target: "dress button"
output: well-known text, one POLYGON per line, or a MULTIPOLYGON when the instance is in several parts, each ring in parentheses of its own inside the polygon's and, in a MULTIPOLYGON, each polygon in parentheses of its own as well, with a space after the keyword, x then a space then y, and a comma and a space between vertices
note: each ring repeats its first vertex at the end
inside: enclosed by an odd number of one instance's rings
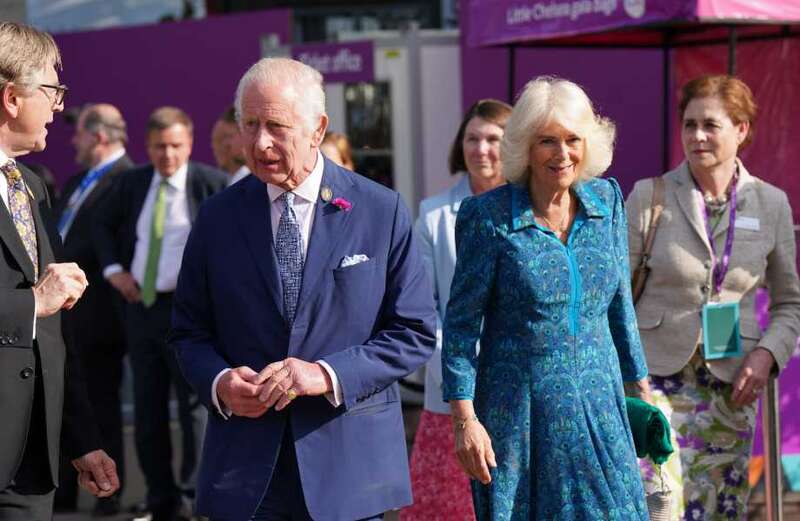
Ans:
POLYGON ((25 367, 20 373, 21 378, 23 379, 27 379, 34 375, 34 369, 30 367, 25 367))

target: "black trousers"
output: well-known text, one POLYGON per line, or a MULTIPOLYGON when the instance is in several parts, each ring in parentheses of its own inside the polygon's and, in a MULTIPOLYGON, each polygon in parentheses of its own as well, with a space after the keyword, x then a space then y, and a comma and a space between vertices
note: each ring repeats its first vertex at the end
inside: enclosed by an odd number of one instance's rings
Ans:
POLYGON ((181 373, 175 356, 166 343, 166 336, 170 327, 172 304, 172 294, 158 294, 156 302, 148 309, 141 304, 128 304, 126 312, 126 333, 133 378, 135 409, 135 439, 138 457, 147 485, 147 502, 150 509, 165 510, 172 504, 176 506, 182 492, 193 495, 197 469, 207 415, 205 407, 201 404, 181 373), (182 435, 182 448, 179 481, 175 479, 172 466, 173 454, 170 434, 169 411, 170 390, 174 388, 178 403, 178 412, 182 435))

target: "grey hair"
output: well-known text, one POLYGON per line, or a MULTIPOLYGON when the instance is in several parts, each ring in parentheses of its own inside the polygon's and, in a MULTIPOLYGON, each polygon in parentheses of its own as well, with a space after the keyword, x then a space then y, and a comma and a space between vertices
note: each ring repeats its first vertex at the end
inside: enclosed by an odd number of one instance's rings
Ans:
POLYGON ((61 70, 61 58, 59 50, 51 35, 27 25, 13 22, 1 22, 0 27, 0 90, 12 82, 20 86, 22 91, 26 94, 41 84, 44 71, 51 66, 57 69, 61 70))
POLYGON ((107 138, 110 143, 121 143, 127 146, 128 139, 126 123, 122 116, 115 107, 105 104, 94 104, 84 108, 83 128, 88 132, 102 132, 106 134, 107 138))
POLYGON ((278 86, 284 87, 285 91, 297 100, 297 106, 304 121, 304 126, 308 132, 313 132, 319 125, 320 119, 325 113, 325 98, 322 75, 315 69, 299 61, 287 58, 263 58, 250 67, 240 80, 237 87, 234 103, 237 121, 241 124, 242 106, 242 98, 245 91, 251 84, 278 86))
POLYGON ((526 184, 530 175, 529 166, 530 146, 535 135, 539 130, 551 122, 557 122, 584 140, 585 148, 583 163, 579 173, 580 179, 584 180, 602 175, 611 165, 616 131, 614 123, 596 113, 590 100, 582 88, 571 81, 550 76, 539 76, 526 84, 515 105, 506 126, 501 151, 504 177, 511 183, 526 184))

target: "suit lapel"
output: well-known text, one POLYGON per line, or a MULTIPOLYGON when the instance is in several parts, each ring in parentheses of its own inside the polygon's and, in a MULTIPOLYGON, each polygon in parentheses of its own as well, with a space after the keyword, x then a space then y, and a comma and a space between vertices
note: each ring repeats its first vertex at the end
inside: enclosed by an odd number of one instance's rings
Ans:
POLYGON ((192 163, 190 162, 187 167, 186 189, 187 199, 187 203, 191 222, 194 222, 197 215, 200 202, 202 199, 201 189, 199 181, 197 177, 196 171, 192 163))
POLYGON ((684 213, 692 228, 711 254, 711 248, 706 231, 704 219, 700 212, 700 208, 697 202, 698 193, 695 189, 686 163, 683 163, 678 170, 676 179, 678 183, 676 194, 679 206, 684 213))
POLYGON ((271 213, 269 196, 266 185, 254 177, 239 182, 236 189, 243 193, 244 203, 238 206, 238 216, 241 230, 245 237, 246 242, 255 259, 255 263, 274 302, 277 310, 283 317, 283 298, 282 287, 274 245, 271 223, 271 213))
MULTIPOLYGON (((318 289, 318 281, 323 272, 329 267, 331 257, 336 251, 336 247, 341 238, 347 235, 347 229, 352 211, 344 211, 329 202, 324 201, 318 197, 316 204, 303 273, 303 281, 297 309, 298 317, 305 303, 309 301, 311 296, 318 289)), ((326 160, 321 187, 329 187, 333 194, 333 199, 341 197, 349 200, 352 196, 351 192, 352 182, 331 162, 326 160)), ((359 202, 350 200, 354 208, 359 202)))

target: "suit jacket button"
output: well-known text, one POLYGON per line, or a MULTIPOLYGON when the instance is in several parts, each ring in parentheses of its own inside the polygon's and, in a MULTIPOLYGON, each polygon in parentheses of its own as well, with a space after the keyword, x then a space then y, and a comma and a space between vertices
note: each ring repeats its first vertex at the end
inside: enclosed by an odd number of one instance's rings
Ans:
POLYGON ((704 294, 708 292, 709 288, 709 286, 707 285, 702 285, 700 289, 704 294))
POLYGON ((23 379, 27 379, 33 376, 34 372, 33 368, 29 367, 25 367, 20 373, 21 378, 23 379))
POLYGON ((0 337, 0 345, 6 345, 8 342, 6 337, 0 337))

